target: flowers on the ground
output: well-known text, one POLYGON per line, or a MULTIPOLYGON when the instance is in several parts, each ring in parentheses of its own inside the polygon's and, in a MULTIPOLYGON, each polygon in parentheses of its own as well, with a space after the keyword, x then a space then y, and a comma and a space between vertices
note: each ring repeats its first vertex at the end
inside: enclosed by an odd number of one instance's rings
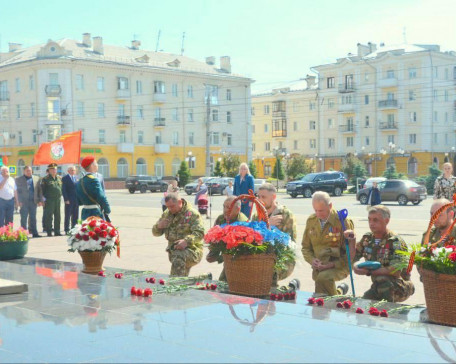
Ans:
POLYGON ((364 314, 364 310, 362 308, 358 307, 357 308, 355 312, 358 314, 364 314))
POLYGON ((25 229, 21 227, 14 229, 13 224, 14 223, 9 223, 9 224, 2 227, 0 227, 0 242, 8 242, 27 241, 29 232, 25 229))
POLYGON ((117 255, 119 256, 120 243, 118 230, 110 223, 96 217, 90 217, 72 229, 71 229, 68 237, 69 251, 73 252, 78 251, 103 251, 111 253, 117 246, 117 255))

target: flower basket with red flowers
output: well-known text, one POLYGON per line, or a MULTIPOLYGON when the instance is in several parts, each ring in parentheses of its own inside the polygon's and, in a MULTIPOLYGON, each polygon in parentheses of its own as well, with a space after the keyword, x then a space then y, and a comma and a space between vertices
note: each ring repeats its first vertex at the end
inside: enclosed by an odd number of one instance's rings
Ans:
POLYGON ((102 264, 107 252, 110 253, 117 248, 117 256, 120 257, 120 242, 118 230, 110 223, 96 216, 88 217, 84 222, 78 224, 69 232, 68 243, 70 247, 68 251, 73 252, 78 251, 83 261, 84 265, 83 273, 98 274, 102 269, 102 264))

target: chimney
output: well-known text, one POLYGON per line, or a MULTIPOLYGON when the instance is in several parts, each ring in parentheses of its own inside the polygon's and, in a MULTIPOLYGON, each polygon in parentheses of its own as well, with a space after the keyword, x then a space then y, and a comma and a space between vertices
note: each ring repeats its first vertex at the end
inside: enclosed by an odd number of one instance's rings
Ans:
POLYGON ((214 65, 215 63, 215 57, 213 56, 209 56, 211 57, 206 57, 206 64, 210 65, 214 65))
POLYGON ((97 37, 93 37, 93 50, 94 52, 99 54, 103 54, 104 50, 103 49, 103 38, 98 36, 97 37))
POLYGON ((87 47, 91 47, 92 44, 91 39, 91 34, 89 33, 83 33, 83 39, 82 44, 87 47))
POLYGON ((15 43, 9 43, 9 52, 13 52, 21 49, 22 45, 23 44, 15 43))
POLYGON ((368 44, 370 52, 368 53, 372 53, 376 51, 377 49, 377 45, 374 43, 369 42, 368 44))
POLYGON ((307 74, 305 78, 307 84, 307 88, 311 88, 309 87, 315 86, 316 82, 316 76, 311 75, 307 74))
POLYGON ((231 66, 230 57, 228 56, 223 56, 221 57, 220 58, 220 69, 225 72, 227 73, 231 73, 231 66))
POLYGON ((142 43, 138 40, 132 40, 131 43, 131 49, 135 50, 139 50, 139 48, 141 44, 142 43))
POLYGON ((370 48, 370 46, 361 44, 362 43, 358 43, 357 46, 357 53, 358 57, 363 57, 371 53, 370 48))

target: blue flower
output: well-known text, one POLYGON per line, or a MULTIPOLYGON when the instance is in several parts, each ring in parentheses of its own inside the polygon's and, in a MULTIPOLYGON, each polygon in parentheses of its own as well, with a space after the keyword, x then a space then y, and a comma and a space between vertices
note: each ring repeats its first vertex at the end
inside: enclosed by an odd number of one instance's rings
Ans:
MULTIPOLYGON (((254 221, 252 222, 235 222, 229 225, 236 226, 242 226, 251 228, 260 233, 263 237, 263 241, 271 243, 269 244, 274 245, 277 243, 282 244, 288 246, 290 241, 290 237, 288 234, 281 231, 273 225, 268 230, 266 223, 263 221, 254 221)), ((221 227, 227 226, 227 224, 222 224, 221 227)))

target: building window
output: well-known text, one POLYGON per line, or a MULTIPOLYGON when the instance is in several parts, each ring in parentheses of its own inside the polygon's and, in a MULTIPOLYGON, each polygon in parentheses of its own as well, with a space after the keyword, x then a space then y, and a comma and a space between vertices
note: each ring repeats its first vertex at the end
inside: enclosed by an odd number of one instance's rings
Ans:
POLYGON ((267 133, 268 133, 268 124, 264 124, 264 132, 267 133))
POLYGON ((227 145, 230 146, 232 145, 232 134, 227 134, 227 145))
POLYGON ((137 108, 137 117, 140 119, 144 119, 144 110, 143 105, 138 105, 137 108))
POLYGON ((416 134, 409 134, 409 144, 416 144, 416 134))
POLYGON ((334 126, 334 122, 332 118, 330 119, 328 119, 328 129, 332 129, 334 126))
POLYGON ((83 75, 79 74, 76 74, 76 89, 79 90, 84 90, 84 79, 83 75))
POLYGON ((22 131, 18 131, 18 145, 22 145, 23 144, 22 131))
POLYGON ((395 74, 394 70, 387 70, 386 74, 386 78, 388 79, 395 78, 395 74))
POLYGON ((172 84, 172 96, 177 97, 178 97, 178 84, 172 84))
POLYGON ((35 129, 33 129, 32 132, 32 140, 33 144, 37 143, 38 139, 38 131, 35 129))
POLYGON ((367 82, 369 81, 369 74, 370 73, 366 72, 364 74, 364 81, 367 82))
POLYGON ((448 118, 449 120, 448 116, 448 112, 445 112, 445 123, 448 123, 448 118))
POLYGON ((433 142, 434 144, 438 144, 438 135, 439 134, 435 133, 433 135, 433 142))
POLYGON ((264 114, 266 115, 270 113, 270 106, 268 105, 264 105, 264 114))
POLYGON ((118 77, 118 90, 128 90, 129 88, 128 78, 124 77, 118 77))
POLYGON ((121 117, 125 116, 125 104, 119 104, 118 107, 118 116, 122 116, 121 117))
POLYGON ((49 83, 51 86, 55 86, 59 85, 59 77, 58 73, 49 73, 49 83))
POLYGON ((298 125, 296 121, 293 123, 293 130, 296 131, 298 130, 298 125))
POLYGON ((270 151, 270 142, 265 142, 265 151, 270 151))
POLYGON ((104 103, 98 103, 98 117, 102 118, 105 117, 105 107, 104 103))
POLYGON ((77 101, 77 115, 80 116, 84 116, 84 102, 80 101, 77 101))
POLYGON ((251 107, 251 115, 254 116, 255 116, 255 108, 253 107, 251 107))
POLYGON ((315 102, 309 102, 309 110, 315 110, 316 105, 315 102))
POLYGON ((410 122, 416 122, 417 120, 417 113, 415 112, 410 112, 409 114, 409 118, 410 122))
POLYGON ((226 92, 226 100, 230 101, 232 100, 231 89, 227 89, 226 92))
POLYGON ((409 68, 408 71, 409 75, 409 79, 413 79, 417 77, 417 71, 415 67, 411 68, 409 68))
POLYGON ((157 122, 161 122, 162 116, 162 112, 161 108, 157 107, 156 109, 155 107, 155 121, 157 122))
POLYGON ((29 78, 29 86, 30 90, 34 90, 35 88, 34 76, 32 75, 30 75, 29 78))
POLYGON ((156 132, 155 137, 155 143, 157 144, 161 144, 162 142, 162 136, 161 131, 157 131, 159 132, 156 132))
POLYGON ((255 143, 252 143, 252 152, 255 152, 256 151, 256 147, 255 143))
POLYGON ((189 132, 189 140, 188 138, 189 142, 189 145, 194 145, 194 132, 189 132))
POLYGON ((368 105, 369 103, 369 95, 365 95, 364 97, 364 101, 365 105, 368 105))
POLYGON ((172 111, 172 120, 174 121, 178 121, 179 119, 179 115, 178 108, 173 108, 172 111))
POLYGON ((213 145, 218 145, 220 144, 220 140, 219 133, 217 132, 213 132, 211 135, 212 138, 211 143, 213 145))
POLYGON ((188 109, 187 114, 187 121, 192 122, 194 121, 193 113, 193 109, 188 109))
POLYGON ((371 127, 370 126, 370 121, 369 116, 365 116, 365 128, 371 127))
POLYGON ((21 105, 17 104, 19 105, 16 105, 16 118, 19 119, 21 118, 21 105))
POLYGON ((390 144, 394 144, 395 142, 395 136, 393 135, 388 135, 387 139, 387 143, 390 144))
POLYGON ((434 122, 438 122, 438 112, 436 111, 434 111, 434 122))
POLYGON ((105 89, 105 82, 104 77, 97 77, 97 91, 104 91, 105 89))
POLYGON ((143 144, 144 142, 144 132, 142 130, 138 130, 137 137, 138 144, 143 144))
POLYGON ((229 111, 227 111, 226 116, 226 121, 227 123, 231 123, 232 122, 231 117, 231 112, 229 111))
POLYGON ((316 139, 311 139, 310 138, 309 143, 311 149, 315 149, 316 147, 316 139))
POLYGON ((108 161, 104 158, 100 158, 98 161, 98 173, 102 175, 103 175, 104 178, 108 178, 110 177, 109 170, 109 166, 108 161))
POLYGON ((333 138, 329 138, 328 141, 328 148, 330 149, 334 149, 335 147, 335 139, 333 138))
POLYGON ((298 112, 299 110, 299 102, 293 102, 292 107, 293 112, 298 112))
POLYGON ((394 157, 390 157, 387 159, 386 166, 387 169, 393 166, 395 166, 395 162, 394 157))
POLYGON ((31 117, 34 117, 36 112, 36 110, 35 103, 31 103, 30 105, 31 109, 31 117))
POLYGON ((353 147, 353 137, 347 137, 346 140, 346 146, 349 147, 353 147))
POLYGON ((389 127, 394 126, 395 116, 394 114, 387 114, 387 122, 389 127))
POLYGON ((120 178, 126 178, 128 175, 128 163, 126 159, 124 158, 119 158, 119 159, 117 162, 117 177, 120 178))
POLYGON ((165 94, 165 83, 161 81, 154 81, 154 93, 157 94, 165 94))
POLYGON ((218 110, 214 109, 212 111, 212 120, 213 122, 217 122, 219 121, 218 114, 218 110))
POLYGON ((218 86, 216 85, 208 85, 210 84, 206 85, 205 94, 205 101, 206 103, 210 102, 210 104, 214 105, 218 105, 218 86))
POLYGON ((99 129, 99 143, 103 143, 101 144, 105 143, 105 130, 103 129, 99 129))
POLYGON ((264 173, 265 177, 267 177, 271 176, 271 165, 267 164, 265 164, 264 167, 264 173))
POLYGON ((173 145, 177 145, 175 146, 179 145, 179 135, 178 131, 174 131, 173 134, 173 145))
POLYGON ((126 132, 125 130, 121 130, 120 132, 119 130, 119 142, 121 143, 125 143, 126 141, 126 132))
POLYGON ((15 80, 15 89, 16 93, 19 93, 21 88, 20 85, 20 80, 21 79, 17 78, 15 80))
POLYGON ((85 130, 82 128, 78 130, 81 132, 81 141, 85 141, 85 130))
POLYGON ((294 150, 297 150, 298 148, 298 140, 294 140, 294 150))
POLYGON ((47 141, 49 142, 59 138, 61 135, 61 126, 59 125, 49 125, 47 129, 47 141))
POLYGON ((136 92, 137 94, 141 94, 143 93, 142 82, 143 81, 137 80, 136 83, 136 92))
POLYGON ((436 65, 434 68, 434 77, 437 78, 438 78, 438 68, 436 65))
POLYGON ((255 133, 255 125, 252 125, 252 133, 255 133))
POLYGON ((188 85, 187 88, 187 97, 189 98, 193 98, 193 87, 192 85, 188 85))
POLYGON ((335 86, 335 77, 328 77, 327 80, 327 88, 334 88, 335 86))
POLYGON ((408 174, 411 175, 416 175, 418 172, 418 162, 416 158, 414 157, 410 157, 408 161, 408 174))
POLYGON ((449 143, 449 141, 448 134, 445 134, 445 145, 448 145, 449 143))
POLYGON ((47 111, 47 119, 50 120, 55 121, 59 121, 60 119, 60 99, 58 98, 48 98, 47 101, 48 110, 47 111))
POLYGON ((194 157, 185 158, 188 160, 188 164, 190 169, 194 169, 196 166, 196 157, 192 156, 194 157))
POLYGON ((445 72, 444 70, 445 74, 445 80, 448 80, 449 78, 449 72, 448 68, 445 68, 445 72))
POLYGON ((309 129, 312 130, 316 130, 316 122, 314 121, 309 121, 309 129))
POLYGON ((434 90, 433 93, 433 95, 434 101, 438 101, 438 90, 434 90))
POLYGON ((147 175, 147 166, 146 161, 142 158, 138 158, 136 162, 136 174, 139 175, 147 175))
POLYGON ((334 100, 335 99, 331 98, 329 99, 328 100, 328 109, 333 109, 334 107, 334 100))
POLYGON ((449 94, 448 90, 445 90, 444 93, 444 101, 447 102, 449 101, 449 94))
POLYGON ((413 101, 416 100, 416 95, 414 90, 409 90, 409 101, 413 101))
POLYGON ((365 138, 365 145, 368 146, 370 145, 370 139, 367 135, 365 138))

